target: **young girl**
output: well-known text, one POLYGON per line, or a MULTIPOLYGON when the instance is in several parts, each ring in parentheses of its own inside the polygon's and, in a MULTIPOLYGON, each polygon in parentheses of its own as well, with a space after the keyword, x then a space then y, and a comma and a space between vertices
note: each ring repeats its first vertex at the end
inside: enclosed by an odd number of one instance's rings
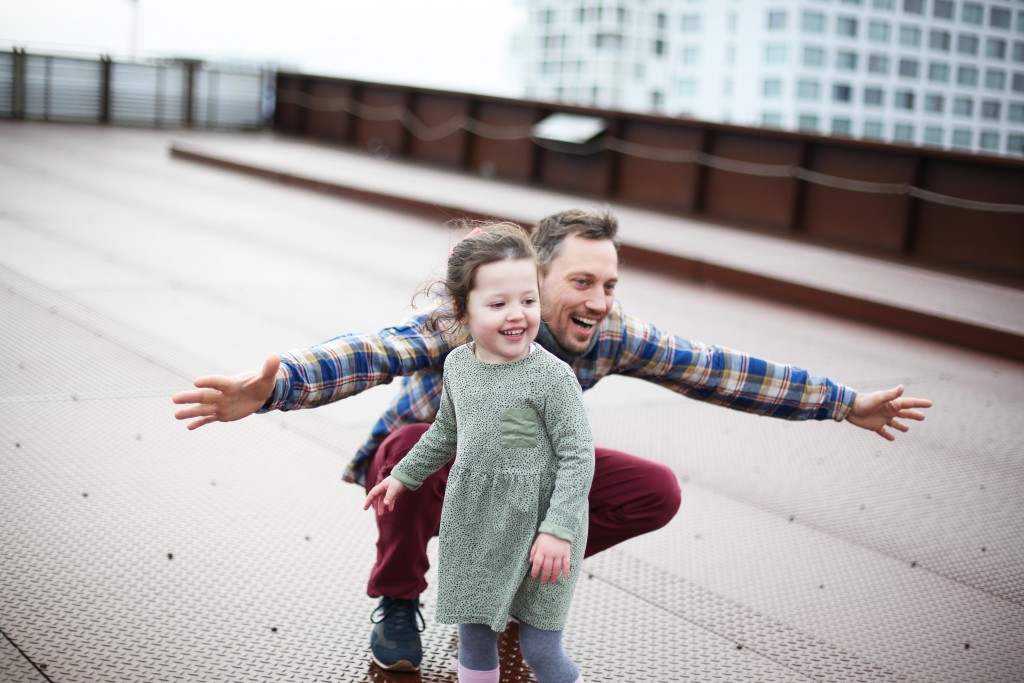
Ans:
POLYGON ((440 623, 459 624, 458 680, 462 683, 499 682, 497 640, 511 616, 519 619, 521 652, 540 683, 582 683, 582 676, 561 647, 562 632, 583 557, 587 534, 587 499, 594 468, 594 450, 579 383, 569 367, 533 342, 538 331, 540 316, 536 256, 525 232, 513 224, 494 224, 471 233, 453 248, 442 285, 445 301, 432 315, 431 324, 469 341, 451 351, 445 362, 441 403, 434 423, 398 466, 367 494, 364 510, 376 503, 378 515, 394 508, 395 498, 408 489, 414 489, 457 454, 446 487, 440 530, 436 618, 440 623))

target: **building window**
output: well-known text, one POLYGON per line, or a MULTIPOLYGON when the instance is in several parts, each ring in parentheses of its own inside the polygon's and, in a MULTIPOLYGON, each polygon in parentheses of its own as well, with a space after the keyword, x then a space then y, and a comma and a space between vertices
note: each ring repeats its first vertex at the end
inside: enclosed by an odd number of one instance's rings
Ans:
POLYGON ((953 19, 955 6, 953 0, 934 0, 933 9, 933 16, 937 18, 946 19, 953 19))
POLYGON ((1017 92, 1024 93, 1024 73, 1020 72, 1014 72, 1012 79, 1012 91, 1017 92))
POLYGON ((782 127, 782 117, 781 113, 775 112, 763 112, 761 118, 762 125, 768 127, 782 127))
POLYGON ((941 147, 943 143, 943 129, 940 127, 930 126, 924 128, 923 143, 930 146, 941 147))
POLYGON ((939 30, 931 30, 929 34, 929 47, 934 50, 947 52, 950 50, 951 40, 951 35, 949 31, 939 30))
POLYGON ((801 27, 803 32, 808 33, 823 33, 825 29, 825 16, 822 12, 803 11, 801 19, 801 27))
POLYGON ((817 132, 819 128, 819 117, 815 115, 800 115, 798 121, 798 129, 802 131, 817 132))
POLYGON ((762 91, 765 98, 776 98, 781 96, 783 87, 781 79, 775 78, 768 78, 763 81, 762 91))
POLYGON ((981 26, 983 22, 984 8, 981 4, 972 2, 967 2, 962 6, 961 15, 961 19, 963 23, 977 25, 981 26))
POLYGON ((864 89, 863 96, 864 104, 868 106, 882 106, 884 103, 884 89, 877 87, 867 87, 864 89))
POLYGON ((933 62, 929 64, 928 77, 930 81, 944 83, 948 82, 950 70, 948 64, 941 62, 933 62))
POLYGON ((959 34, 957 42, 957 51, 961 54, 975 55, 978 53, 979 39, 977 35, 971 34, 959 34))
POLYGON ((852 122, 850 119, 837 117, 832 119, 832 124, 831 133, 838 135, 850 135, 852 132, 852 122))
POLYGON ((1001 70, 993 69, 987 69, 985 73, 985 87, 990 90, 1004 90, 1006 85, 1006 72, 1001 70))
POLYGON ((691 33, 700 31, 701 25, 701 15, 695 14, 686 14, 681 17, 681 28, 682 32, 691 33))
POLYGON ((697 83, 695 79, 677 79, 675 89, 678 96, 685 97, 694 97, 697 93, 697 83))
POLYGON ((875 139, 879 140, 883 138, 883 133, 884 129, 882 121, 872 120, 870 121, 865 121, 863 127, 863 137, 871 139, 875 139))
POLYGON ((888 74, 889 70, 889 58, 887 55, 873 54, 868 56, 868 71, 872 73, 883 74, 888 74))
POLYGON ((952 147, 970 149, 972 142, 972 132, 968 129, 954 129, 952 137, 952 147))
POLYGON ((656 15, 656 25, 658 29, 663 29, 667 28, 667 15, 663 12, 658 12, 656 15))
POLYGON ((945 99, 943 95, 937 94, 926 94, 924 98, 923 107, 925 112, 942 114, 944 111, 945 99))
POLYGON ((825 51, 823 48, 811 46, 805 46, 803 52, 803 62, 804 66, 817 67, 823 66, 825 62, 825 51))
POLYGON ((664 104, 664 95, 660 90, 655 90, 650 92, 650 99, 652 108, 656 110, 660 110, 664 104))
POLYGON ((988 38, 986 41, 985 56, 987 57, 1001 60, 1005 58, 1007 45, 1005 40, 997 38, 988 38))
POLYGON ((1011 103, 1008 108, 1007 115, 1008 122, 1024 123, 1024 103, 1011 103))
POLYGON ((998 132, 992 131, 983 131, 980 136, 979 146, 982 150, 995 152, 998 151, 999 143, 999 136, 998 132))
POLYGON ((877 9, 890 10, 894 9, 894 0, 873 0, 873 7, 877 9))
POLYGON ((901 45, 912 47, 920 46, 921 42, 921 29, 914 26, 904 25, 900 25, 899 40, 901 45))
POLYGON ((841 16, 836 18, 836 33, 841 36, 856 37, 858 28, 858 20, 853 17, 841 16))
POLYGON ((1013 61, 1018 62, 1024 62, 1024 42, 1018 42, 1016 41, 1013 43, 1012 56, 1013 61))
POLYGON ((730 12, 727 16, 727 27, 728 31, 735 33, 738 27, 738 15, 734 12, 730 12))
POLYGON ((847 84, 833 84, 833 95, 832 97, 833 101, 847 103, 852 100, 852 87, 847 84))
POLYGON ((919 62, 914 59, 908 59, 904 58, 899 61, 899 76, 907 78, 917 78, 919 71, 919 62))
POLYGON ((888 43, 890 39, 891 31, 889 23, 874 21, 869 22, 869 29, 868 36, 870 41, 878 43, 888 43))
POLYGON ((698 64, 700 52, 699 48, 695 46, 687 46, 683 48, 681 55, 681 60, 683 64, 692 65, 698 64))
POLYGON ((731 65, 735 64, 736 50, 735 45, 727 45, 726 50, 725 59, 727 64, 731 65))
POLYGON ((897 90, 894 94, 894 105, 896 109, 910 110, 914 110, 914 105, 915 95, 913 91, 905 90, 897 90))
POLYGON ((1024 154, 1024 135, 1018 134, 1008 134, 1007 141, 1006 152, 1009 154, 1014 154, 1019 155, 1024 154))
POLYGON ((787 45, 769 45, 765 47, 765 62, 768 64, 786 64, 788 57, 787 45))
POLYGON ((767 12, 766 21, 766 25, 769 31, 778 31, 786 29, 787 19, 787 14, 786 10, 776 9, 772 9, 767 12))
POLYGON ((905 13, 912 14, 923 15, 924 11, 924 0, 903 0, 903 10, 905 13))
POLYGON ((960 65, 957 70, 957 84, 968 86, 976 86, 978 83, 978 68, 971 66, 960 65))
POLYGON ((857 69, 858 56, 857 52, 841 50, 836 53, 836 65, 837 69, 851 71, 857 69))
POLYGON ((907 124, 894 124, 893 137, 896 142, 911 143, 914 141, 914 129, 913 125, 907 124))
POLYGON ((804 79, 797 82, 797 95, 798 99, 807 101, 812 100, 818 100, 820 96, 820 85, 818 81, 804 79))
POLYGON ((989 7, 989 26, 996 28, 1002 28, 1009 29, 1011 26, 1011 12, 1009 9, 1001 7, 989 7))
POLYGON ((656 56, 661 57, 665 55, 666 51, 666 43, 663 39, 658 39, 653 41, 652 46, 652 51, 656 56))
POLYGON ((953 114, 962 117, 971 117, 973 114, 973 107, 974 103, 973 99, 964 97, 958 97, 953 99, 953 114))
POLYGON ((982 118, 992 120, 999 120, 1001 116, 1001 102, 993 100, 982 100, 980 112, 982 118))
POLYGON ((612 50, 614 51, 621 50, 623 42, 621 34, 607 33, 600 33, 594 35, 594 44, 597 49, 602 50, 612 50))

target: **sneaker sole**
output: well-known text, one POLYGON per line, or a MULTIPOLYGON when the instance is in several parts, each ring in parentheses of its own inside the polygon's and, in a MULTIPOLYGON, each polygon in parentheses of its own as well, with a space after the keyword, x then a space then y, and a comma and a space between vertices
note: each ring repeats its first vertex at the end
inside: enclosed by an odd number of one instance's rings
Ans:
POLYGON ((406 660, 400 660, 390 665, 385 664, 379 660, 371 653, 371 658, 376 665, 381 668, 388 671, 403 672, 415 672, 419 671, 419 667, 406 660))

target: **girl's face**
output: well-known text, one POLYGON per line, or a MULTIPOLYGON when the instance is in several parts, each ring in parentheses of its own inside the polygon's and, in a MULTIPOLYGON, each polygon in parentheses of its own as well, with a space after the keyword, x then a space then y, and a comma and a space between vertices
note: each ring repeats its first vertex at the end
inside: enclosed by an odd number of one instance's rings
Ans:
POLYGON ((469 295, 464 323, 476 346, 476 355, 482 361, 488 363, 509 363, 527 356, 532 342, 538 332, 540 316, 537 269, 533 261, 528 259, 506 260, 483 264, 475 270, 473 286, 469 295))

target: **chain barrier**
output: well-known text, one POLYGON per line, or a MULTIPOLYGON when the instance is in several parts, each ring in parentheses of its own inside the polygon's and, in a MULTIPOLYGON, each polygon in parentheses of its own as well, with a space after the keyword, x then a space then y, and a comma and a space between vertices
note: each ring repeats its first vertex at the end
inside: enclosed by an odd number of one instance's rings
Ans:
POLYGON ((294 91, 282 90, 277 93, 278 101, 318 111, 331 112, 343 111, 360 118, 375 121, 398 121, 415 137, 424 141, 437 141, 463 130, 479 137, 500 141, 531 139, 536 147, 581 156, 587 156, 606 151, 643 159, 670 163, 695 164, 733 173, 772 178, 793 178, 813 184, 862 193, 904 195, 942 205, 978 211, 1024 214, 1024 205, 980 201, 946 195, 903 183, 887 183, 864 181, 817 172, 799 166, 741 161, 694 150, 673 150, 631 142, 607 136, 584 143, 560 142, 533 137, 533 125, 500 125, 488 124, 460 114, 436 126, 427 126, 408 109, 400 106, 377 107, 361 103, 345 97, 321 97, 294 91))

